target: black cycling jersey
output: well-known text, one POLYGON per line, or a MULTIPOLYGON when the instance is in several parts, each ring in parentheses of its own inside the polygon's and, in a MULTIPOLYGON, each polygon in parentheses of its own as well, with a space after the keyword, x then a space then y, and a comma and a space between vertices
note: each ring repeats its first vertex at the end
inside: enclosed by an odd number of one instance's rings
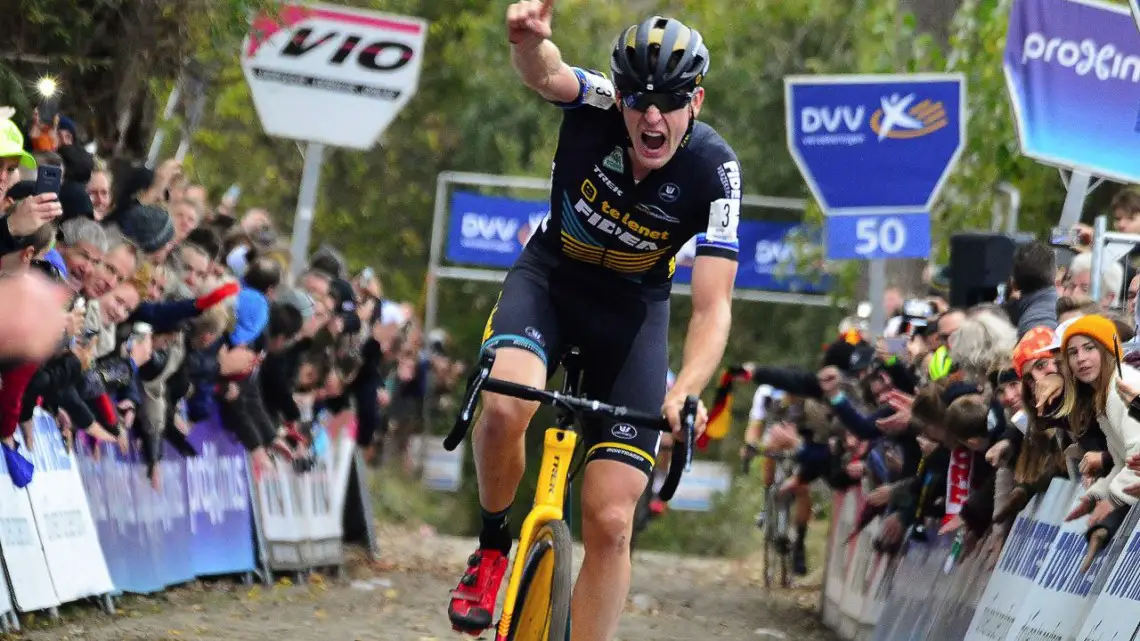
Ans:
MULTIPOLYGON (((573 345, 581 350, 582 392, 586 397, 647 412, 659 412, 665 395, 668 364, 669 291, 677 252, 696 236, 696 254, 736 259, 741 175, 734 152, 709 126, 696 122, 672 160, 638 184, 633 180, 628 137, 621 113, 614 107, 612 85, 597 73, 575 69, 582 87, 577 101, 563 106, 565 111, 553 169, 550 215, 540 226, 509 273, 484 331, 483 348, 519 348, 539 356, 552 376, 564 351, 573 345)), ((588 460, 607 459, 631 465, 649 474, 655 463, 660 433, 612 420, 587 422, 584 438, 588 460)))
POLYGON ((712 255, 736 260, 738 252, 737 231, 741 190, 740 168, 735 153, 709 125, 696 121, 671 161, 638 183, 633 178, 628 135, 621 112, 615 107, 613 86, 603 75, 575 68, 582 88, 577 101, 564 105, 564 116, 553 166, 550 217, 543 222, 530 241, 579 264, 600 268, 602 278, 612 279, 614 274, 642 286, 646 296, 667 297, 675 266, 675 254, 696 235, 696 255, 712 255))

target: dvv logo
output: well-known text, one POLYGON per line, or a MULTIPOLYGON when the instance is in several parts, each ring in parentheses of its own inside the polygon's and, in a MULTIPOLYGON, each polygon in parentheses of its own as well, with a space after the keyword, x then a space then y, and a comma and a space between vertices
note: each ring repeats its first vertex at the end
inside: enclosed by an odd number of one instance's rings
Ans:
POLYGON ((923 137, 948 126, 949 120, 943 102, 926 99, 919 100, 914 93, 903 96, 896 94, 881 97, 877 108, 867 116, 869 109, 866 105, 814 106, 802 108, 800 112, 800 129, 803 144, 819 146, 831 146, 836 145, 853 146, 866 143, 869 129, 880 142, 888 139, 901 140, 923 137))
POLYGON ((482 250, 509 253, 514 253, 518 241, 516 235, 519 229, 519 224, 517 220, 507 217, 468 212, 462 215, 461 233, 463 246, 482 250))
POLYGON ((870 127, 878 136, 879 141, 889 138, 894 139, 909 139, 927 135, 947 126, 948 120, 944 104, 940 101, 935 102, 927 99, 913 105, 916 97, 913 93, 902 98, 897 93, 880 99, 881 107, 872 114, 870 127))

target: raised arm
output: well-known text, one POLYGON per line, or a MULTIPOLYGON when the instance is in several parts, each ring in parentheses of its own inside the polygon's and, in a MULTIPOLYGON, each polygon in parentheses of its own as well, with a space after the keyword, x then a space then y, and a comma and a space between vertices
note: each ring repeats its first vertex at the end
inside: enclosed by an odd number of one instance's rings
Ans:
POLYGON ((578 100, 582 87, 579 78, 572 68, 563 61, 559 49, 550 39, 554 0, 525 0, 511 5, 507 9, 506 23, 511 49, 511 60, 523 83, 548 101, 559 103, 569 103, 578 100))

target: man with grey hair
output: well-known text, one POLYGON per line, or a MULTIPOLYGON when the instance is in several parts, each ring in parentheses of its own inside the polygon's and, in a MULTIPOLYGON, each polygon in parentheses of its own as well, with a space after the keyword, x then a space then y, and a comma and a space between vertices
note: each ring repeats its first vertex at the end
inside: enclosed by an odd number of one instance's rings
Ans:
POLYGON ((138 249, 129 239, 122 235, 115 226, 105 227, 107 238, 107 250, 101 259, 83 282, 83 293, 90 299, 98 298, 133 276, 137 268, 139 257, 138 249))
POLYGON ((82 286, 101 263, 108 249, 109 240, 103 226, 88 218, 80 217, 66 221, 60 228, 62 238, 59 249, 68 270, 69 276, 74 283, 82 286))
MULTIPOLYGON (((1091 299, 1092 269, 1092 253, 1081 253, 1074 257, 1070 264, 1067 277, 1062 286, 1062 295, 1091 299)), ((1100 298, 1097 302, 1105 307, 1109 307, 1120 298, 1124 283, 1124 275, 1123 268, 1117 261, 1102 261, 1101 287, 1100 298)))

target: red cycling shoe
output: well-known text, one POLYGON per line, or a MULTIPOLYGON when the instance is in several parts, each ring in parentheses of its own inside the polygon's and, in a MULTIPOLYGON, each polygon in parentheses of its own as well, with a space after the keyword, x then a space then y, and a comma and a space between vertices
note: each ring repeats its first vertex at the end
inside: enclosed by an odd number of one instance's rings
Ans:
POLYGON ((449 618, 455 630, 477 636, 491 627, 497 599, 508 565, 508 558, 503 552, 496 550, 480 549, 469 557, 467 569, 457 588, 451 592, 451 598, 448 609, 449 618))

